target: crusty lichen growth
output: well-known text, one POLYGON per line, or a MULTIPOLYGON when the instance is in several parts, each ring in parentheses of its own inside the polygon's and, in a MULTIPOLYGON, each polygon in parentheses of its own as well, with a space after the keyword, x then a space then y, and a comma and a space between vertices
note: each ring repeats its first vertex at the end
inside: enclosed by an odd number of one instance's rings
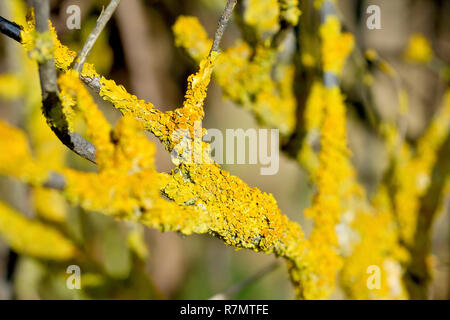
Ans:
POLYGON ((38 33, 35 29, 35 20, 33 12, 31 12, 23 31, 21 32, 22 44, 29 53, 31 58, 37 61, 45 61, 54 57, 56 68, 63 70, 67 70, 72 64, 76 57, 76 53, 65 46, 60 42, 57 36, 56 31, 51 22, 49 20, 49 31, 42 34, 38 33))
POLYGON ((142 126, 134 119, 127 115, 120 121, 112 132, 110 126, 93 102, 89 94, 79 79, 76 71, 70 71, 60 77, 59 82, 62 102, 65 107, 75 108, 81 112, 86 122, 88 135, 97 148, 98 173, 84 173, 68 169, 63 172, 67 180, 64 193, 71 202, 79 205, 87 210, 98 211, 123 219, 141 222, 152 227, 165 231, 179 231, 185 234, 206 232, 210 218, 207 214, 193 208, 180 208, 174 203, 163 199, 160 190, 169 179, 167 175, 159 174, 154 167, 154 146, 144 135, 142 126))
MULTIPOLYGON (((301 246, 303 236, 299 225, 291 222, 280 212, 273 197, 254 188, 249 187, 239 179, 230 175, 215 164, 182 164, 169 175, 161 175, 154 170, 153 161, 154 146, 145 138, 139 127, 133 126, 130 117, 125 117, 114 131, 114 144, 108 140, 110 136, 102 127, 106 125, 93 122, 87 125, 91 128, 91 138, 95 145, 100 142, 105 146, 97 151, 100 169, 99 174, 82 174, 70 170, 65 172, 68 182, 65 193, 72 202, 81 204, 85 209, 101 211, 122 218, 139 221, 165 231, 179 231, 186 234, 208 232, 223 239, 229 245, 277 254, 296 262, 302 253, 301 246), (101 161, 103 152, 109 154, 105 164, 101 161), (160 192, 161 188, 164 193, 172 202, 162 199, 160 192), (110 191, 104 191, 109 187, 110 191)), ((192 128, 191 122, 200 120, 203 116, 203 102, 206 97, 206 90, 212 71, 213 56, 201 63, 200 71, 189 78, 186 99, 182 108, 175 111, 171 117, 182 128, 192 128), (184 119, 177 118, 184 115, 184 119)), ((72 72, 62 76, 59 81, 64 104, 77 105, 88 121, 94 108, 91 102, 85 103, 85 94, 76 74, 72 72)), ((160 138, 169 148, 173 148, 168 131, 160 138)), ((108 93, 107 97, 111 100, 112 94, 108 93)), ((96 115, 96 121, 102 116, 96 115)))
POLYGON ((280 6, 280 15, 281 19, 285 21, 292 26, 296 26, 298 24, 300 16, 301 16, 301 11, 299 8, 299 0, 279 0, 280 6))
POLYGON ((13 250, 19 253, 32 256, 37 258, 53 260, 68 260, 75 257, 77 250, 70 240, 66 239, 63 235, 51 227, 43 224, 39 222, 27 219, 7 205, 0 201, 0 235, 9 245, 13 250))
POLYGON ((212 222, 209 232, 218 236, 224 240, 226 244, 240 248, 246 248, 267 253, 274 253, 294 261, 300 260, 304 247, 303 234, 299 225, 290 221, 287 217, 281 214, 273 196, 250 187, 238 178, 221 169, 217 164, 203 164, 201 165, 183 165, 173 172, 172 179, 164 188, 164 193, 178 204, 183 204, 187 203, 207 211, 212 215, 212 222))
MULTIPOLYGON (((286 136, 293 132, 296 120, 295 115, 296 103, 292 88, 294 79, 294 65, 277 62, 278 49, 271 48, 267 42, 261 42, 254 48, 242 40, 238 40, 234 46, 227 49, 218 57, 215 70, 215 78, 223 90, 225 96, 252 112, 261 124, 280 129, 281 135, 286 136)), ((198 61, 208 54, 207 45, 212 41, 206 38, 206 33, 204 29, 196 18, 183 16, 178 19, 173 28, 177 45, 186 49, 192 58, 198 61)))
POLYGON ((18 99, 23 93, 20 78, 13 74, 3 74, 1 75, 0 76, 0 98, 6 100, 11 100, 18 99))
POLYGON ((249 0, 246 4, 244 15, 244 19, 245 23, 254 28, 260 37, 268 36, 266 34, 272 34, 278 31, 280 27, 279 23, 280 9, 280 5, 278 0, 249 0))
MULTIPOLYGON (((446 107, 441 110, 415 148, 403 143, 397 151, 393 141, 399 141, 396 130, 390 133, 390 153, 395 159, 393 170, 394 188, 383 183, 371 203, 356 180, 356 172, 351 164, 346 135, 346 109, 343 96, 337 84, 314 84, 304 112, 306 139, 298 158, 306 167, 317 187, 312 206, 305 213, 315 223, 310 238, 305 240, 301 227, 281 213, 273 196, 248 185, 222 169, 211 159, 209 145, 201 141, 207 130, 195 127, 205 116, 203 107, 212 72, 227 97, 251 111, 262 124, 280 129, 283 136, 288 137, 294 130, 296 105, 293 89, 295 67, 282 51, 285 46, 275 47, 274 36, 280 29, 297 25, 300 14, 297 0, 249 1, 243 17, 246 24, 254 29, 257 37, 248 43, 241 40, 221 54, 210 51, 212 41, 196 18, 180 17, 173 28, 177 45, 186 49, 191 57, 200 64, 199 71, 189 77, 184 104, 173 111, 165 112, 127 92, 125 88, 99 75, 93 65, 86 63, 80 74, 70 69, 76 54, 60 43, 51 24, 49 33, 36 34, 32 16, 22 33, 23 44, 34 60, 42 61, 54 56, 56 65, 62 73, 59 79, 61 105, 69 130, 74 130, 73 119, 80 113, 86 123, 88 137, 96 147, 97 172, 86 173, 64 168, 61 159, 43 164, 52 153, 44 153, 33 140, 37 158, 32 158, 24 133, 0 121, 0 169, 0 173, 15 176, 25 182, 39 186, 46 180, 50 169, 57 171, 65 180, 63 195, 73 204, 90 211, 98 211, 122 220, 134 221, 164 231, 176 231, 187 235, 208 233, 223 240, 228 245, 276 255, 286 259, 298 298, 328 298, 338 278, 348 296, 356 299, 403 298, 407 296, 401 282, 403 266, 409 259, 406 249, 411 243, 416 229, 419 201, 429 187, 431 171, 436 161, 436 154, 448 134, 450 114, 450 93, 446 98, 446 107), (105 119, 79 78, 95 83, 101 97, 115 106, 125 115, 113 129, 105 119), (173 160, 176 168, 169 173, 157 173, 154 164, 154 145, 144 136, 144 129, 152 132, 175 156, 173 160), (367 268, 371 264, 382 268, 381 288, 373 291, 367 287, 367 268), (183 130, 189 132, 190 140, 182 142, 178 133, 183 130), (186 147, 194 150, 190 158, 183 155, 186 147)), ((334 14, 326 17, 320 29, 322 69, 337 80, 354 45, 353 35, 342 33, 339 19, 334 14)), ((20 217, 0 204, 0 233, 4 219, 40 232, 44 226, 20 217)), ((409 50, 415 61, 428 62, 432 59, 431 47, 416 39, 409 50)), ((6 233, 12 246, 29 254, 40 255, 33 245, 24 246, 16 232, 6 233)), ((45 189, 35 189, 36 208, 43 207, 45 201, 57 201, 45 189)), ((54 259, 69 259, 75 252, 67 246, 59 254, 49 251, 54 259)), ((141 258, 146 257, 145 249, 130 235, 130 244, 141 258)), ((23 79, 12 77, 21 83, 16 92, 7 92, 13 97, 26 91, 23 79)), ((307 56, 308 66, 315 66, 315 59, 307 56)), ((373 53, 369 52, 371 61, 379 60, 373 53)), ((33 134, 40 135, 40 129, 34 128, 33 134)), ((316 1, 318 7, 324 1, 316 1)))
POLYGON ((110 102, 125 115, 131 115, 140 121, 146 130, 150 131, 161 140, 168 150, 172 150, 179 141, 172 141, 171 138, 176 130, 182 130, 189 129, 192 134, 194 123, 202 120, 204 116, 203 105, 207 90, 210 80, 214 62, 217 58, 218 53, 214 52, 201 62, 199 72, 190 76, 188 80, 188 86, 183 106, 173 111, 163 112, 157 109, 151 104, 139 99, 135 96, 128 93, 124 87, 116 84, 113 80, 108 80, 98 75, 94 70, 92 65, 86 64, 81 73, 82 77, 95 78, 100 78, 99 82, 101 83, 100 95, 103 99, 110 102))

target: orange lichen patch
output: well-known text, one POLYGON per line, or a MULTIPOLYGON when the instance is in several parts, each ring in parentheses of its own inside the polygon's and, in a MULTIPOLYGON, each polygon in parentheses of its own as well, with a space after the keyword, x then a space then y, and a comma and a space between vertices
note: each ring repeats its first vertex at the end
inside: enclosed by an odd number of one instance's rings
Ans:
MULTIPOLYGON (((128 93, 124 87, 116 84, 113 80, 108 80, 101 76, 99 81, 101 85, 100 94, 103 99, 110 102, 125 115, 131 115, 141 122, 146 130, 150 131, 158 137, 168 150, 172 150, 178 141, 171 141, 172 136, 176 130, 182 130, 187 129, 191 131, 193 130, 194 123, 202 120, 204 115, 203 106, 215 61, 217 59, 218 53, 213 52, 211 55, 200 63, 200 69, 197 73, 190 76, 188 80, 188 85, 183 106, 175 110, 164 113, 155 108, 152 104, 139 99, 135 96, 128 93)), ((99 77, 92 66, 87 64, 82 73, 82 77, 99 77)))
POLYGON ((394 198, 395 208, 400 226, 402 239, 407 245, 411 245, 414 239, 418 216, 421 196, 425 194, 429 187, 431 179, 432 170, 436 162, 437 153, 449 134, 450 128, 450 91, 447 91, 443 106, 435 116, 428 128, 418 142, 416 152, 413 152, 408 144, 404 143, 397 155, 394 172, 395 184, 396 192, 394 198))
POLYGON ((111 127, 95 104, 91 96, 79 78, 78 73, 74 70, 70 70, 68 73, 62 74, 58 80, 60 91, 59 95, 62 105, 63 112, 68 120, 73 118, 74 110, 75 106, 80 111, 87 125, 87 134, 92 138, 92 143, 96 146, 97 150, 96 160, 100 168, 107 165, 113 151, 113 146, 110 140, 111 127))
POLYGON ((245 23, 255 29, 259 36, 263 36, 268 34, 272 34, 278 31, 280 27, 279 21, 280 11, 280 5, 278 0, 249 0, 247 3, 245 12, 244 13, 244 19, 245 23))
POLYGON ((336 16, 330 16, 326 18, 325 24, 321 25, 320 30, 320 34, 322 41, 322 56, 323 70, 326 72, 332 72, 339 75, 349 54, 350 54, 354 46, 354 38, 352 34, 348 33, 341 33, 341 24, 339 20, 336 16))
POLYGON ((308 240, 308 253, 305 258, 305 267, 307 271, 297 275, 297 280, 301 283, 299 295, 308 299, 327 298, 333 289, 337 272, 342 267, 342 260, 339 254, 339 244, 335 228, 340 223, 342 214, 346 209, 348 199, 358 192, 358 187, 354 180, 355 174, 349 159, 350 153, 347 147, 346 126, 346 110, 343 97, 340 92, 339 88, 335 87, 330 89, 324 89, 324 117, 321 132, 321 149, 319 155, 319 163, 316 175, 316 180, 318 191, 314 198, 312 206, 305 211, 306 216, 314 220, 314 228, 308 240))
POLYGON ((262 124, 279 129, 282 135, 287 135, 292 131, 295 126, 295 98, 292 90, 293 86, 294 74, 292 66, 281 64, 276 64, 276 50, 262 46, 258 46, 255 51, 247 44, 239 41, 235 46, 228 49, 222 54, 218 61, 215 73, 217 81, 222 88, 225 95, 234 101, 252 112, 262 124))
POLYGON ((49 20, 49 31, 40 35, 35 29, 35 19, 33 13, 28 20, 26 25, 21 33, 22 43, 24 47, 30 54, 31 58, 40 62, 54 58, 56 67, 62 70, 67 70, 72 64, 75 59, 77 54, 62 44, 59 40, 55 29, 49 20))
POLYGON ((197 18, 188 16, 180 16, 177 20, 173 27, 173 31, 175 35, 175 42, 176 46, 182 47, 187 49, 191 57, 196 61, 200 61, 208 55, 209 51, 212 46, 212 41, 203 27, 200 23, 197 18))
POLYGON ((13 176, 25 182, 35 185, 41 185, 46 179, 48 174, 46 169, 36 163, 31 154, 26 136, 22 131, 9 125, 5 121, 0 121, 0 174, 13 176))
POLYGON ((75 257, 76 253, 76 249, 74 245, 60 233, 51 227, 38 222, 27 219, 4 203, 0 202, 0 235, 11 247, 15 251, 19 253, 32 256, 37 258, 53 260, 68 260, 75 257))
POLYGON ((250 187, 238 178, 221 169, 217 164, 189 165, 183 164, 172 173, 172 179, 163 189, 165 194, 179 204, 188 204, 208 212, 212 220, 209 232, 219 237, 227 244, 239 248, 245 248, 268 253, 274 253, 293 261, 299 261, 303 254, 304 248, 303 234, 299 225, 290 221, 286 216, 282 215, 272 195, 262 192, 256 188, 250 187))
POLYGON ((198 233, 203 233, 207 231, 210 218, 208 214, 189 207, 181 208, 174 203, 163 199, 160 190, 169 179, 166 175, 157 173, 154 168, 154 145, 145 137, 140 124, 129 116, 125 116, 118 124, 112 134, 112 138, 114 142, 114 150, 108 163, 97 173, 83 173, 72 170, 65 170, 64 174, 67 180, 67 186, 65 190, 65 195, 72 203, 80 205, 86 210, 99 211, 117 218, 133 221, 138 221, 151 227, 157 228, 163 231, 178 231, 185 234, 198 233))
POLYGON ((312 180, 315 180, 317 170, 319 166, 319 160, 317 152, 315 150, 315 145, 320 139, 320 131, 322 127, 325 108, 325 87, 319 82, 315 82, 312 87, 306 103, 304 114, 304 125, 306 133, 302 146, 297 156, 299 161, 308 172, 310 175, 312 180))
POLYGON ((280 4, 280 17, 291 25, 296 26, 302 13, 300 9, 299 8, 299 0, 278 0, 280 4))
MULTIPOLYGON (((47 124, 44 116, 41 110, 41 92, 39 86, 39 77, 36 62, 29 58, 23 50, 17 50, 15 58, 20 61, 14 75, 10 75, 15 79, 8 79, 8 75, 0 76, 0 80, 5 76, 5 83, 0 83, 0 96, 2 90, 7 91, 9 98, 20 98, 24 108, 24 113, 26 117, 25 126, 30 138, 30 143, 33 154, 36 161, 42 168, 51 169, 60 169, 63 167, 67 149, 55 136, 47 124)), ((62 196, 56 191, 47 189, 40 187, 32 187, 31 192, 34 208, 37 214, 47 220, 57 222, 62 222, 65 218, 67 207, 66 202, 62 196)), ((11 9, 13 20, 22 25, 26 25, 26 5, 24 1, 10 0, 8 5, 11 9)))
MULTIPOLYGON (((163 231, 178 231, 185 234, 198 233, 203 233, 207 231, 210 218, 208 214, 194 208, 179 206, 162 198, 160 191, 170 178, 166 175, 160 174, 154 169, 154 145, 144 136, 142 124, 127 114, 118 123, 112 133, 109 125, 93 102, 89 94, 80 81, 76 72, 72 71, 61 76, 59 82, 61 89, 61 99, 65 108, 77 108, 83 115, 87 124, 87 132, 91 140, 97 147, 97 157, 99 164, 99 173, 82 173, 71 170, 65 170, 66 184, 65 194, 69 201, 82 207, 87 210, 98 211, 123 219, 140 222, 163 231)), ((130 95, 123 91, 120 97, 115 90, 106 96, 118 104, 124 102, 122 98, 130 99, 130 95)), ((193 77, 194 86, 199 85, 193 77)), ((195 95, 191 101, 195 103, 195 95)))

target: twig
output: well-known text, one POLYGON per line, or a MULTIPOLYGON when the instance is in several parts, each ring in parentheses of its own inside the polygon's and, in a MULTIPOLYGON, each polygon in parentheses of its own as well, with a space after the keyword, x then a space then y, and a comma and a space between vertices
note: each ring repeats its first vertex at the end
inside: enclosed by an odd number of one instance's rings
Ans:
POLYGON ((280 262, 276 261, 254 274, 240 282, 232 286, 226 290, 222 293, 216 294, 208 300, 225 300, 230 299, 236 296, 240 292, 249 286, 275 270, 279 267, 279 263, 280 262))
MULTIPOLYGON (((69 148, 79 155, 90 161, 95 163, 95 146, 76 133, 70 132, 67 127, 68 126, 61 128, 61 125, 56 125, 55 123, 54 115, 61 115, 61 119, 65 120, 62 114, 61 106, 58 95, 57 76, 54 60, 53 58, 46 61, 39 63, 39 73, 41 86, 43 107, 43 112, 52 129, 59 139, 69 148)), ((34 5, 36 21, 36 28, 37 32, 42 33, 48 32, 49 25, 48 24, 50 13, 50 9, 49 0, 34 0, 34 5)))
POLYGON ((213 52, 219 52, 219 48, 222 37, 229 21, 231 17, 233 11, 237 3, 237 0, 228 0, 224 11, 222 15, 219 20, 217 29, 216 30, 214 37, 214 41, 211 49, 210 54, 213 52))
POLYGON ((120 2, 120 0, 111 0, 107 7, 102 13, 98 19, 95 28, 93 29, 84 45, 82 50, 79 55, 79 61, 75 64, 74 69, 80 73, 83 66, 95 43, 106 25, 114 13, 120 2))

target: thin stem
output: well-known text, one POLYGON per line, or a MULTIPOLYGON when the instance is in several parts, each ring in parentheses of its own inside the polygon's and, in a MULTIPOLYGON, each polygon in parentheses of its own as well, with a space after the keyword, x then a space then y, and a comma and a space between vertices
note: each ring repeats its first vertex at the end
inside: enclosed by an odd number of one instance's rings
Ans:
POLYGON ((82 50, 79 55, 79 61, 75 64, 74 69, 80 72, 85 62, 97 40, 104 28, 111 18, 119 4, 120 4, 120 0, 111 0, 109 4, 105 10, 101 14, 97 21, 95 28, 93 29, 84 45, 82 50))
POLYGON ((225 30, 231 17, 233 11, 237 3, 237 0, 228 0, 224 11, 222 15, 219 20, 217 29, 216 30, 214 37, 214 41, 211 49, 210 54, 213 52, 219 52, 219 46, 225 30))

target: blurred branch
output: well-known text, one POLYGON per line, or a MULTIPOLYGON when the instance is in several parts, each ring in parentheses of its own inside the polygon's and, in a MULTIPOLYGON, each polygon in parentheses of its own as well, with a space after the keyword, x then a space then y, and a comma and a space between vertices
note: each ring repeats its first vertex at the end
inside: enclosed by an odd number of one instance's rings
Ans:
POLYGON ((105 10, 101 14, 97 21, 95 28, 93 29, 84 45, 82 50, 79 55, 79 60, 75 63, 74 69, 80 73, 83 66, 95 43, 106 25, 114 13, 116 9, 120 3, 120 0, 111 0, 109 4, 105 10))
MULTIPOLYGON (((69 148, 76 153, 86 159, 95 163, 95 146, 75 132, 69 132, 67 124, 62 126, 56 122, 55 115, 58 116, 66 123, 66 120, 62 112, 58 94, 57 78, 54 58, 39 63, 39 75, 41 84, 43 112, 50 126, 59 139, 69 148)), ((36 31, 41 34, 49 31, 48 23, 50 16, 50 7, 49 0, 34 0, 33 5, 35 10, 36 22, 36 31)), ((229 21, 237 0, 228 0, 224 12, 220 18, 214 38, 214 42, 212 47, 210 53, 219 51, 219 46, 224 32, 229 21)), ((109 19, 117 6, 119 1, 112 1, 109 7, 108 13, 103 14, 103 22, 99 23, 102 28, 95 26, 93 39, 97 39, 100 30, 104 27, 104 23, 109 19)), ((101 89, 100 78, 93 79, 82 77, 82 80, 90 87, 98 91, 101 89)), ((85 54, 89 53, 90 49, 95 42, 87 40, 88 45, 85 54)), ((16 33, 20 27, 12 23, 8 23, 16 33)), ((2 29, 1 32, 11 37, 13 35, 2 29)), ((16 41, 22 40, 16 36, 16 41)))
MULTIPOLYGON (((321 23, 324 24, 329 16, 337 15, 336 10, 334 5, 330 0, 326 0, 323 4, 321 8, 320 15, 321 13, 321 23)), ((325 71, 323 75, 323 83, 325 87, 330 88, 339 85, 339 81, 338 76, 334 73, 326 71, 325 71)))
POLYGON ((427 299, 429 292, 429 286, 432 280, 432 272, 428 260, 431 253, 431 235, 434 221, 439 211, 440 204, 444 202, 443 209, 446 209, 446 201, 448 201, 443 193, 447 179, 450 175, 450 163, 448 160, 448 154, 450 154, 450 137, 449 135, 438 154, 438 161, 433 171, 431 183, 428 191, 421 200, 421 203, 415 235, 414 243, 410 249, 411 255, 411 260, 407 267, 405 275, 405 283, 411 299, 427 299))

